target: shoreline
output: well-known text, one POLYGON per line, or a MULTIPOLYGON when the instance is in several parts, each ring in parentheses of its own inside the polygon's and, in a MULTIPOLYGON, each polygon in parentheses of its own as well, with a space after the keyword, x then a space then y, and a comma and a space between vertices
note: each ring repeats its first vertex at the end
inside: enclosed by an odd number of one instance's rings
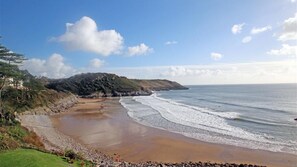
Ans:
MULTIPOLYGON (((81 154, 86 159, 96 163, 96 164, 109 165, 114 165, 113 161, 110 157, 96 149, 88 148, 83 144, 77 141, 73 138, 60 132, 54 125, 50 117, 54 115, 59 115, 65 112, 55 113, 46 112, 47 114, 42 113, 40 114, 29 115, 28 113, 23 115, 19 115, 18 118, 20 119, 21 125, 36 133, 41 139, 44 145, 46 150, 51 151, 49 152, 58 153, 56 152, 62 153, 66 150, 70 149, 77 153, 81 154)), ((66 112, 72 112, 76 105, 72 106, 74 107, 68 109, 66 112)))
MULTIPOLYGON (((174 163, 179 162, 196 161, 227 163, 237 163, 254 164, 272 166, 292 166, 297 163, 297 156, 292 154, 283 153, 260 150, 256 150, 221 144, 209 143, 186 137, 182 135, 150 127, 145 126, 136 122, 129 117, 126 110, 119 102, 119 98, 112 98, 98 104, 85 102, 85 106, 78 107, 78 111, 64 113, 52 117, 56 122, 56 126, 58 130, 74 138, 88 147, 96 148, 111 156, 120 155, 120 158, 126 161, 138 163, 147 161, 168 162, 174 163), (103 105, 99 113, 98 108, 103 105), (76 128, 75 132, 71 128, 76 128), (72 123, 76 120, 75 124, 72 123)), ((87 101, 87 99, 82 99, 87 101)))
POLYGON ((79 104, 72 111, 51 116, 52 123, 59 131, 75 139, 75 140, 89 148, 95 148, 111 156, 125 161, 138 163, 148 161, 154 161, 166 163, 169 162, 174 163, 179 162, 196 161, 227 163, 240 163, 273 166, 284 166, 293 167, 293 164, 297 163, 297 156, 292 154, 250 149, 227 145, 211 143, 201 141, 183 136, 183 135, 145 126, 138 123, 128 116, 126 109, 118 102, 119 98, 108 98, 103 102, 94 103, 95 99, 79 99, 84 102, 79 104))

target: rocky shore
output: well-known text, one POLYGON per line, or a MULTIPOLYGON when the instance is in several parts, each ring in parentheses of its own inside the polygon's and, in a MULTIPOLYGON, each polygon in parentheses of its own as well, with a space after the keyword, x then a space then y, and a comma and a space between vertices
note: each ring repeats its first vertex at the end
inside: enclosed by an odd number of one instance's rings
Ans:
POLYGON ((200 162, 191 162, 173 163, 164 163, 152 162, 148 162, 135 164, 123 162, 122 163, 118 165, 121 167, 263 167, 265 166, 261 166, 249 164, 243 164, 225 163, 223 164, 221 163, 200 162))

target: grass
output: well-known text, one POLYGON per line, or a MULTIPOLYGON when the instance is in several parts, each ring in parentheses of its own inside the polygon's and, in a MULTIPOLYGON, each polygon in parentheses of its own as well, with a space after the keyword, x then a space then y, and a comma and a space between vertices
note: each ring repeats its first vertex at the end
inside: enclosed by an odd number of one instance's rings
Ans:
POLYGON ((0 167, 78 167, 82 166, 87 167, 94 166, 89 161, 81 160, 75 160, 73 164, 68 163, 65 157, 59 156, 53 154, 41 152, 33 149, 18 149, 14 150, 9 150, 0 152, 0 167))
POLYGON ((11 126, 0 126, 0 167, 90 167, 95 165, 89 161, 83 159, 79 154, 75 153, 71 150, 66 151, 64 156, 47 153, 40 151, 36 150, 45 150, 43 144, 38 136, 34 132, 30 131, 23 127, 18 124, 11 126), (34 148, 32 149, 21 149, 23 148, 34 148))
POLYGON ((0 151, 3 150, 15 149, 19 147, 24 147, 37 148, 43 150, 44 148, 44 146, 40 139, 34 132, 30 131, 23 127, 18 124, 14 124, 16 125, 8 126, 0 126, 0 151))
POLYGON ((27 166, 34 167, 67 167, 71 165, 65 160, 63 158, 56 155, 41 152, 36 150, 30 149, 18 149, 16 150, 11 150, 0 153, 0 167, 13 167, 11 166, 18 167, 29 167, 27 166))

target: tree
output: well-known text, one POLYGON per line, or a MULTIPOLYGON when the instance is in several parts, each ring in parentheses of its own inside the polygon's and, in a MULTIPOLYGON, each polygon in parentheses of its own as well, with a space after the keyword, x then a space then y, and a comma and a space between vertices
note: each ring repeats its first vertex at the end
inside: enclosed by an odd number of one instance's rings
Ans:
POLYGON ((3 47, 0 43, 0 117, 3 116, 4 111, 3 110, 3 105, 2 92, 6 85, 8 78, 14 78, 17 80, 22 77, 22 73, 21 72, 18 68, 18 64, 19 66, 25 59, 25 57, 21 54, 15 53, 10 50, 4 46, 3 47))

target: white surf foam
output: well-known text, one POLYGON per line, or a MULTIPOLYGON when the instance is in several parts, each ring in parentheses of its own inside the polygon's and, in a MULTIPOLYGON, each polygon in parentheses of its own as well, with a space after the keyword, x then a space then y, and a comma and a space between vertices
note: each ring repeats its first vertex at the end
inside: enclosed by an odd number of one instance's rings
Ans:
POLYGON ((209 131, 218 133, 223 135, 227 135, 240 138, 257 141, 261 140, 262 141, 267 139, 259 135, 248 132, 240 128, 235 127, 228 125, 224 118, 232 118, 235 116, 237 116, 236 113, 216 113, 207 109, 189 106, 165 99, 158 97, 154 94, 151 96, 143 96, 133 97, 136 101, 151 107, 159 112, 163 117, 169 121, 180 124, 197 128, 209 131))
MULTIPOLYGON (((164 129, 164 127, 145 122, 146 117, 152 116, 157 112, 166 120, 175 124, 199 129, 207 133, 200 133, 200 131, 190 132, 177 131, 173 128, 165 129, 176 133, 180 133, 186 136, 200 140, 209 142, 226 144, 250 148, 282 152, 283 148, 286 147, 286 143, 273 141, 271 136, 266 134, 264 135, 256 134, 245 130, 241 128, 232 126, 228 124, 227 120, 237 118, 239 117, 238 113, 232 112, 216 112, 206 108, 201 108, 180 103, 171 100, 158 97, 156 94, 149 96, 141 96, 133 97, 133 100, 125 100, 121 97, 120 101, 123 106, 128 109, 128 115, 138 122, 148 126, 164 129)), ((293 151, 289 149, 289 152, 293 153, 297 152, 294 147, 293 151)))

